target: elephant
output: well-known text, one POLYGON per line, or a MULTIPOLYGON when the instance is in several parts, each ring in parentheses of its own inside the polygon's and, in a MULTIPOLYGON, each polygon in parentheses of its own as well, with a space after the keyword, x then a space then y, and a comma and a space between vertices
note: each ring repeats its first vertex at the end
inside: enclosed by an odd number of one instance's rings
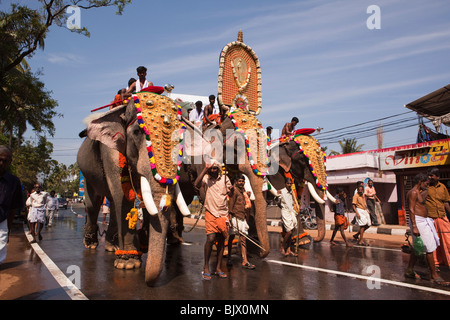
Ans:
MULTIPOLYGON (((267 169, 267 163, 261 164, 258 170, 246 150, 246 144, 244 135, 236 132, 236 123, 233 118, 233 116, 237 119, 238 115, 245 118, 248 123, 253 122, 250 126, 255 127, 259 130, 261 126, 256 117, 247 112, 238 112, 229 113, 223 120, 221 124, 208 130, 201 132, 185 119, 187 130, 191 135, 193 143, 202 140, 203 144, 199 153, 191 152, 191 158, 195 157, 204 156, 215 152, 215 156, 220 158, 220 162, 224 163, 228 173, 235 173, 240 172, 246 176, 246 189, 252 192, 252 201, 254 204, 254 215, 256 230, 261 249, 258 255, 262 258, 266 257, 270 251, 269 236, 267 227, 266 212, 266 202, 263 187, 266 181, 265 176, 263 171, 267 169), (205 150, 205 146, 210 144, 211 137, 215 137, 215 139, 221 139, 216 146, 219 147, 215 150, 205 150), (233 139, 229 138, 234 135, 233 139), (217 149, 222 148, 222 151, 217 149)), ((189 169, 192 181, 193 182, 202 169, 205 163, 198 161, 189 160, 192 164, 189 169)), ((183 189, 183 195, 187 195, 189 190, 193 191, 192 184, 187 191, 183 189)), ((264 140, 267 144, 267 137, 264 132, 264 140)), ((204 199, 204 195, 200 195, 200 198, 204 199)))
POLYGON ((117 225, 118 247, 114 264, 116 268, 131 269, 141 267, 141 262, 137 234, 133 224, 137 216, 133 210, 136 196, 145 202, 145 207, 149 214, 149 244, 145 272, 145 281, 150 286, 154 284, 161 273, 165 257, 166 239, 170 217, 174 215, 174 202, 178 207, 184 216, 190 214, 178 184, 180 165, 180 159, 174 162, 172 151, 177 149, 178 141, 173 141, 172 136, 180 136, 183 126, 180 120, 180 110, 170 98, 149 92, 142 92, 135 95, 124 104, 101 114, 95 114, 87 120, 87 136, 80 148, 77 155, 78 164, 85 177, 85 194, 86 218, 84 243, 86 247, 96 248, 97 219, 102 199, 105 195, 110 201, 111 220, 115 220, 117 225))
POLYGON ((296 183, 300 183, 304 181, 310 193, 316 201, 318 210, 316 210, 316 214, 318 234, 314 241, 319 242, 323 240, 325 235, 325 199, 327 198, 334 202, 336 201, 327 190, 325 161, 326 163, 326 158, 324 152, 322 151, 318 142, 314 137, 307 135, 301 135, 288 138, 287 141, 279 141, 272 145, 270 157, 271 161, 279 164, 278 168, 270 172, 268 177, 271 184, 277 189, 281 189, 284 187, 285 173, 290 173, 296 183))

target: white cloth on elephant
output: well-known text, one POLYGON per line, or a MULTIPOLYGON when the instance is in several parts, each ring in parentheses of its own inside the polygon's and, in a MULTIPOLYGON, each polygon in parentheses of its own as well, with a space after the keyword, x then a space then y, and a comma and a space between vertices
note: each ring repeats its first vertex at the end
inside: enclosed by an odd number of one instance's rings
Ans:
POLYGON ((294 229, 297 225, 297 219, 296 215, 297 215, 294 209, 294 205, 293 200, 294 202, 292 191, 288 191, 286 187, 281 190, 281 197, 280 195, 281 205, 281 215, 284 228, 286 232, 288 232, 294 229))
POLYGON ((136 92, 140 92, 143 88, 145 88, 149 86, 149 84, 148 80, 145 80, 143 87, 141 89, 141 84, 139 80, 137 80, 136 83, 136 92))
POLYGON ((366 210, 360 208, 356 208, 357 212, 358 210, 359 218, 356 216, 355 215, 356 222, 358 226, 371 226, 371 224, 370 213, 366 210))
MULTIPOLYGON (((440 245, 440 241, 437 232, 435 228, 434 220, 432 218, 415 215, 415 219, 417 228, 419 232, 425 248, 425 252, 430 253, 436 250, 439 245, 440 245)), ((415 237, 413 233, 413 240, 415 237)), ((410 220, 410 228, 411 226, 411 222, 410 220)))

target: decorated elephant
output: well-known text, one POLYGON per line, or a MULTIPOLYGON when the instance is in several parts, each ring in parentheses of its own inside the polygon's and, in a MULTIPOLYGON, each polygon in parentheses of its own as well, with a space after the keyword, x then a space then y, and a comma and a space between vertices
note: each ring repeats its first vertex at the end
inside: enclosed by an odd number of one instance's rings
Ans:
POLYGON ((86 247, 95 248, 98 242, 96 237, 98 212, 104 195, 110 200, 111 218, 117 221, 118 247, 114 264, 116 268, 133 269, 141 266, 139 246, 135 228, 137 216, 136 210, 133 210, 136 197, 140 198, 145 204, 146 209, 150 215, 149 222, 149 244, 145 274, 145 280, 149 286, 156 281, 162 269, 165 257, 166 239, 170 216, 174 214, 173 201, 184 215, 190 214, 177 183, 180 172, 182 150, 178 150, 182 144, 172 136, 182 137, 183 125, 181 121, 180 110, 170 98, 149 92, 142 92, 135 95, 125 104, 90 118, 87 127, 87 137, 80 147, 77 157, 78 164, 85 177, 85 202, 87 214, 84 243, 86 247))
MULTIPOLYGON (((254 204, 254 213, 255 225, 261 249, 259 257, 266 257, 270 251, 269 240, 266 217, 266 203, 263 190, 266 182, 265 176, 267 172, 268 158, 267 137, 256 117, 247 111, 237 110, 228 114, 219 126, 201 132, 190 123, 186 121, 187 133, 192 137, 190 147, 185 145, 186 151, 185 155, 191 158, 186 161, 192 163, 188 170, 193 182, 203 167, 204 159, 209 157, 214 158, 225 164, 227 173, 231 176, 235 173, 243 173, 246 177, 246 189, 252 192, 251 198, 254 204), (193 149, 197 149, 196 153, 193 149)), ((189 192, 193 192, 192 185, 188 185, 186 192, 182 189, 187 202, 189 192)), ((200 194, 200 199, 205 196, 200 194)))
POLYGON ((325 200, 327 197, 333 202, 336 200, 327 192, 326 171, 325 167, 326 159, 324 152, 322 151, 318 142, 314 137, 307 135, 297 135, 275 143, 271 148, 271 154, 270 158, 272 162, 276 161, 279 165, 278 170, 270 172, 269 177, 270 183, 277 189, 283 189, 286 175, 288 172, 297 184, 304 182, 317 204, 316 211, 318 234, 314 241, 323 241, 325 234, 325 200))

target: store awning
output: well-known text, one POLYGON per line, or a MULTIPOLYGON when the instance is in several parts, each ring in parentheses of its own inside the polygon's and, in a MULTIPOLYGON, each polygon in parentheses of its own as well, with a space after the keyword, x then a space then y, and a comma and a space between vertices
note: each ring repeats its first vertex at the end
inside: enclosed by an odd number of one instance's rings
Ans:
POLYGON ((405 105, 405 107, 411 110, 415 111, 421 116, 425 117, 431 121, 436 128, 439 128, 441 124, 448 126, 450 126, 450 84, 405 105))

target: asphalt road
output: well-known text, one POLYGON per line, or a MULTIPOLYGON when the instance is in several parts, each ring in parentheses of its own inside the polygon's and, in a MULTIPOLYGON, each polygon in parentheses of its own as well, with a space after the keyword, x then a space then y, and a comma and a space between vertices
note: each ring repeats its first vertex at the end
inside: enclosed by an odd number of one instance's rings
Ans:
MULTIPOLYGON (((370 246, 346 248, 338 235, 336 239, 342 243, 336 246, 330 245, 328 238, 319 243, 313 243, 307 248, 300 251, 298 257, 284 257, 279 253, 280 235, 275 231, 270 233, 271 251, 268 257, 261 259, 257 257, 251 244, 249 259, 257 268, 250 271, 241 267, 239 252, 232 255, 233 267, 227 268, 228 279, 214 277, 209 282, 201 279, 205 235, 201 222, 190 232, 184 232, 185 245, 168 245, 165 266, 160 278, 154 287, 148 287, 144 281, 144 275, 146 254, 143 255, 143 266, 136 270, 118 270, 113 267, 114 253, 104 251, 103 237, 97 250, 86 250, 82 243, 84 220, 84 210, 80 205, 73 209, 61 210, 52 227, 42 230, 43 240, 32 247, 26 239, 27 228, 15 224, 8 247, 8 258, 0 268, 0 300, 67 300, 76 299, 99 300, 157 300, 163 305, 169 301, 175 302, 172 312, 193 315, 193 312, 208 311, 199 308, 213 303, 215 313, 230 316, 233 311, 242 314, 243 310, 234 310, 229 301, 246 301, 246 312, 265 312, 264 306, 282 300, 292 303, 302 300, 450 300, 450 288, 433 285, 427 279, 413 280, 405 279, 403 275, 410 256, 401 251, 399 241, 392 241, 392 236, 369 239, 370 246)), ((427 270, 424 263, 419 263, 417 270, 426 279, 427 270)), ((444 279, 450 280, 449 268, 441 267, 441 274, 444 279)))

